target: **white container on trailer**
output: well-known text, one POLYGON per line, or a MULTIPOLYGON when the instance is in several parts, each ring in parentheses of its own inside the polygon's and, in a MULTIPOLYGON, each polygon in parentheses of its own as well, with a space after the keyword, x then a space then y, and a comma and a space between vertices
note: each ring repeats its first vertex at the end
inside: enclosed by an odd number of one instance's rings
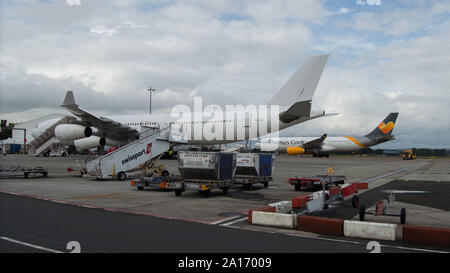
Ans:
POLYGON ((261 153, 237 153, 236 162, 236 168, 235 177, 244 177, 246 176, 251 177, 268 176, 272 176, 273 171, 275 166, 275 157, 273 154, 261 153))
POLYGON ((236 167, 236 154, 232 153, 210 152, 180 151, 178 154, 178 167, 181 175, 184 180, 197 181, 202 181, 206 180, 211 181, 220 181, 231 180, 234 174, 236 167))

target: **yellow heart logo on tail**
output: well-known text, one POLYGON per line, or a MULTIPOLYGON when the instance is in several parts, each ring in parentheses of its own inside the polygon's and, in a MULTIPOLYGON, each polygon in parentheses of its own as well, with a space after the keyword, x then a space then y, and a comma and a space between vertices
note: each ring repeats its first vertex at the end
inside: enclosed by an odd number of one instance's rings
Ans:
POLYGON ((378 127, 384 134, 389 134, 387 133, 391 132, 394 127, 395 124, 391 121, 392 122, 388 122, 388 124, 386 124, 383 122, 380 123, 378 127))

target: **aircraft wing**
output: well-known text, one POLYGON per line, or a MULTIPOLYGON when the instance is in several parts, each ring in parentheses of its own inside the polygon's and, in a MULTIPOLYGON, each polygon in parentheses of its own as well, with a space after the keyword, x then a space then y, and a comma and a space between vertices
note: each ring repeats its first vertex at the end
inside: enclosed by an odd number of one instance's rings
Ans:
POLYGON ((104 117, 100 117, 90 113, 87 111, 79 107, 75 102, 72 90, 67 92, 62 105, 60 105, 74 115, 81 119, 82 122, 88 126, 93 126, 100 130, 108 133, 108 135, 121 135, 121 136, 130 134, 134 135, 138 133, 136 129, 127 126, 120 123, 104 117))
POLYGON ((327 136, 327 134, 324 134, 323 136, 317 139, 307 142, 302 145, 303 148, 308 149, 320 149, 322 147, 323 143, 327 136))

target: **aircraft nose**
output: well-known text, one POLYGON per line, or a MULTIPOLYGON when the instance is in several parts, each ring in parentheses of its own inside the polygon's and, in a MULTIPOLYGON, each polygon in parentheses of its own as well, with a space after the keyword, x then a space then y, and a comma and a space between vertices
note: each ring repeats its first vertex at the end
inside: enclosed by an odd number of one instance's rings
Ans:
POLYGON ((261 145, 261 143, 259 142, 254 145, 254 146, 259 149, 260 149, 261 145))

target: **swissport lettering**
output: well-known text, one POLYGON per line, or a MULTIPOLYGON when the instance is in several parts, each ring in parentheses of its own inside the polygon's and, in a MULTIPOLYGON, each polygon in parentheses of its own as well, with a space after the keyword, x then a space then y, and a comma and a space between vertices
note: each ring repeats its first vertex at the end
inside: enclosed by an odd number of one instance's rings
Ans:
POLYGON ((122 160, 122 164, 128 163, 130 161, 135 160, 139 157, 145 154, 146 150, 144 148, 143 150, 133 155, 127 157, 126 159, 122 160))

